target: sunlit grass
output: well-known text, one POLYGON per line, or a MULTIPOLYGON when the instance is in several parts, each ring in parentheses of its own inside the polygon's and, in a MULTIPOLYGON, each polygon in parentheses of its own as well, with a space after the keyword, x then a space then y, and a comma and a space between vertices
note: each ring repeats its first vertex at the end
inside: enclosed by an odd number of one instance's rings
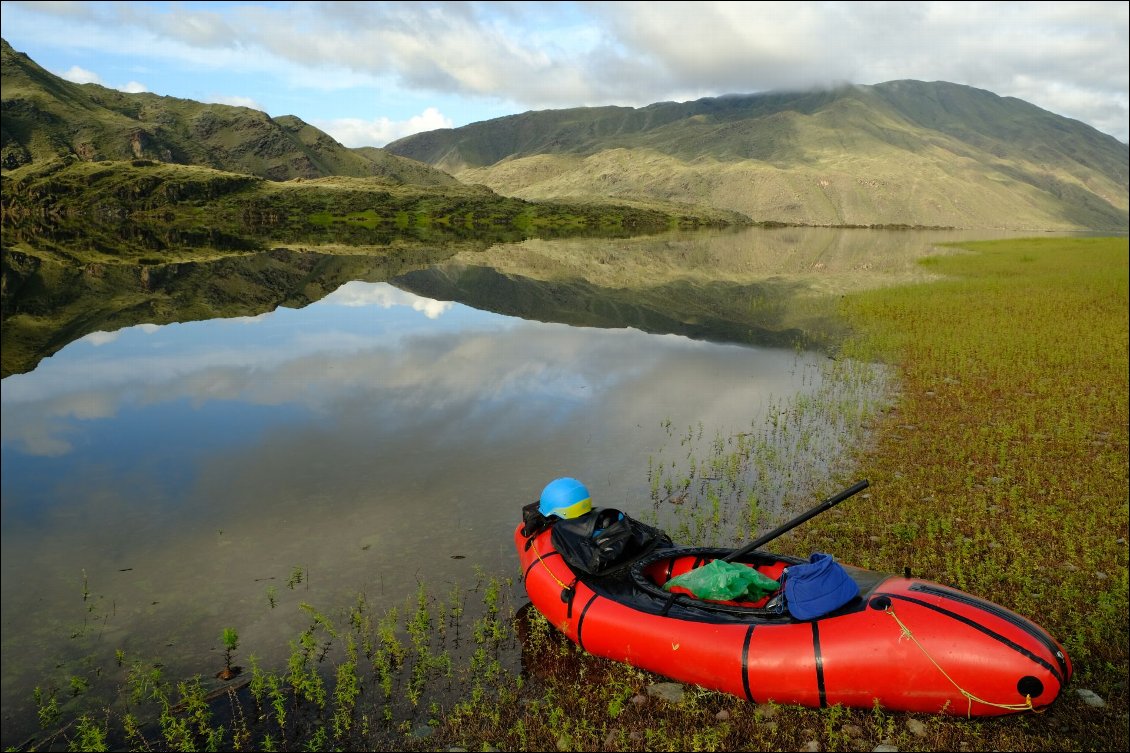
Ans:
POLYGON ((1085 678, 1094 661, 1126 660, 1127 596, 1128 383, 1127 244, 1125 239, 1057 239, 973 243, 974 254, 932 259, 932 269, 952 277, 934 284, 858 294, 845 301, 845 311, 865 332, 852 346, 863 356, 878 352, 897 365, 902 378, 898 405, 878 424, 878 445, 859 459, 874 486, 870 504, 840 515, 841 530, 834 543, 844 557, 869 568, 898 570, 907 565, 920 574, 989 598, 1037 620, 1065 642, 1085 678))

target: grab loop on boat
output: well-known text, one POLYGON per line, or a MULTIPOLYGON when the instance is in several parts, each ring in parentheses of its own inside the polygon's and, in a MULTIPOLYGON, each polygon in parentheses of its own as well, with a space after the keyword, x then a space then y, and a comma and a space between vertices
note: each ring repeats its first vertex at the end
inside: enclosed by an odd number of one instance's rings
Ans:
POLYGON ((907 639, 920 649, 927 658, 958 691, 967 699, 968 705, 967 716, 972 719, 972 706, 974 701, 981 704, 1011 711, 1032 711, 1036 713, 1042 713, 1043 709, 1037 709, 1033 706, 1031 693, 1026 695, 1024 703, 1010 704, 987 701, 978 697, 961 687, 941 666, 929 653, 897 615, 892 605, 882 610, 894 619, 900 630, 899 640, 907 639))

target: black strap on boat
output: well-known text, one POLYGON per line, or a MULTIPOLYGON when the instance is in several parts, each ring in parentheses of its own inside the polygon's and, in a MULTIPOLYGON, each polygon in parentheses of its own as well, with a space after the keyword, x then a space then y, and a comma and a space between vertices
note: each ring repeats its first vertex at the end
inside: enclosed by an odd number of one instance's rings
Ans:
POLYGON ((750 683, 749 672, 749 652, 755 625, 750 625, 744 638, 741 659, 741 665, 743 685, 743 689, 746 697, 750 702, 754 702, 754 699, 750 683))
POLYGON ((662 616, 666 616, 675 602, 682 594, 672 591, 667 594, 665 602, 659 614, 662 616))
POLYGON ((583 627, 586 616, 590 608, 600 596, 594 592, 590 599, 586 603, 581 611, 581 614, 577 624, 576 633, 576 641, 579 647, 583 650, 587 650, 584 644, 583 635, 583 627))
POLYGON ((824 672, 824 660, 820 643, 819 626, 819 621, 814 620, 811 624, 813 646, 814 666, 816 674, 819 702, 820 708, 827 708, 827 701, 824 672))

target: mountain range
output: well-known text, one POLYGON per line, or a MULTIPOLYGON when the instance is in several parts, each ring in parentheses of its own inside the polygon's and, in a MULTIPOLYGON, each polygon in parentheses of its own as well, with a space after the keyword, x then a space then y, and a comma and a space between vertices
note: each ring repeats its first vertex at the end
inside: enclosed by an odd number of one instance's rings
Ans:
POLYGON ((725 222, 838 226, 899 226, 1126 232, 1128 225, 1128 147, 1113 137, 1017 99, 945 82, 900 81, 806 92, 739 95, 631 107, 597 107, 537 111, 409 136, 382 148, 348 148, 295 116, 272 117, 253 109, 71 83, 48 72, 2 40, 3 94, 0 110, 0 164, 6 177, 29 166, 63 158, 87 163, 147 160, 254 176, 274 182, 339 177, 412 187, 415 191, 460 194, 470 185, 478 186, 477 201, 491 193, 525 201, 595 206, 616 205, 725 222))
POLYGON ((600 107, 537 111, 407 137, 389 144, 386 151, 436 166, 465 181, 484 184, 503 194, 533 200, 631 200, 656 206, 685 202, 740 212, 757 221, 810 225, 903 225, 1046 230, 1082 229, 1127 230, 1128 221, 1128 146, 1080 122, 1050 113, 1021 100, 954 83, 906 81, 805 92, 725 96, 680 103, 664 102, 640 108, 600 107))
MULTIPOLYGON (((460 181, 445 172, 377 148, 348 149, 323 132, 293 116, 271 117, 257 110, 142 93, 124 93, 93 84, 74 84, 54 75, 3 41, 1 45, 3 96, 0 108, 0 159, 5 249, 17 223, 63 222, 164 223, 186 237, 217 230, 232 234, 250 233, 276 241, 323 229, 323 239, 339 243, 346 234, 358 245, 381 246, 394 237, 435 240, 476 238, 497 240, 563 234, 652 232, 672 227, 749 221, 704 209, 693 216, 607 203, 580 206, 562 202, 528 202, 460 181)), ((160 255, 148 255, 149 264, 169 259, 168 243, 160 255)), ((22 235, 45 237, 41 227, 22 235)))

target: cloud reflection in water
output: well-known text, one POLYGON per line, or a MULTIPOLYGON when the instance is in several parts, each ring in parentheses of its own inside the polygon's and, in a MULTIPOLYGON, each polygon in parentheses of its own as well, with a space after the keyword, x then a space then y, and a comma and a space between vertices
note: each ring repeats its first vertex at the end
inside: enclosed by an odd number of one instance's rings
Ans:
POLYGON ((746 430, 770 401, 810 388, 817 357, 786 351, 721 345, 624 329, 592 329, 525 321, 420 298, 382 283, 352 283, 317 304, 246 320, 223 320, 131 329, 73 343, 32 372, 3 379, 3 543, 5 658, 33 654, 34 615, 65 610, 73 598, 75 573, 84 572, 112 594, 121 630, 144 636, 181 635, 188 644, 233 623, 249 645, 271 645, 285 618, 263 612, 263 578, 284 579, 297 563, 310 568, 314 585, 302 598, 329 605, 363 590, 394 599, 417 580, 467 578, 475 564, 504 573, 514 560, 509 538, 521 506, 557 475, 585 478, 599 503, 637 511, 647 503, 647 458, 671 441, 660 424, 667 419, 678 429, 702 423, 706 438, 746 430), (217 625, 217 594, 223 597, 222 625, 217 625))

